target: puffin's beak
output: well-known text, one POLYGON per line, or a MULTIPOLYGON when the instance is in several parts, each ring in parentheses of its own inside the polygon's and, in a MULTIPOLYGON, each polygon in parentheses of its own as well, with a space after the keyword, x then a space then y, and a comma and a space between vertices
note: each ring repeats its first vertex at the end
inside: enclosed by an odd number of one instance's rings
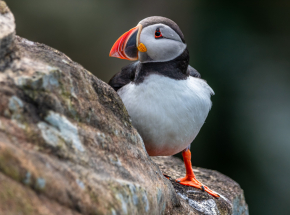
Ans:
POLYGON ((127 32, 125 33, 116 41, 111 49, 109 56, 114 57, 121 58, 119 59, 133 60, 137 60, 138 58, 138 54, 139 38, 142 29, 142 25, 140 24, 137 25, 137 26, 131 29, 127 32))

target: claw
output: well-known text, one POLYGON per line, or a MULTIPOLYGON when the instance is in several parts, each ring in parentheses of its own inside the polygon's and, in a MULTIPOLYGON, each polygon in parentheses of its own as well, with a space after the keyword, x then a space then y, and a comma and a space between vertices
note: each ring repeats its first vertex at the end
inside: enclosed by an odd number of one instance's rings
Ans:
POLYGON ((183 178, 176 179, 176 182, 186 186, 191 186, 206 192, 216 198, 219 198, 220 196, 218 194, 211 190, 206 186, 205 186, 200 182, 196 179, 192 169, 191 162, 191 153, 189 149, 188 149, 184 151, 183 150, 182 155, 184 160, 186 171, 186 176, 183 178))
POLYGON ((171 177, 165 174, 162 174, 169 180, 171 177))

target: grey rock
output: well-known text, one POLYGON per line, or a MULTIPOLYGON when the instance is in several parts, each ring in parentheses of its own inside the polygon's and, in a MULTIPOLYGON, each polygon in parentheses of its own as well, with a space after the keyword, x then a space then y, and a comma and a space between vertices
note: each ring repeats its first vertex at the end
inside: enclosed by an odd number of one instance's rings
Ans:
MULTIPOLYGON (((218 193, 221 197, 217 199, 206 193, 198 189, 186 186, 183 186, 175 182, 175 179, 185 176, 185 168, 183 163, 180 159, 173 157, 153 157, 151 158, 159 167, 164 174, 170 176, 170 180, 174 187, 182 206, 180 209, 180 214, 186 214, 185 211, 189 214, 222 215, 232 214, 235 215, 249 215, 248 207, 245 201, 243 191, 237 183, 228 177, 216 171, 212 170, 205 169, 197 167, 193 167, 193 169, 197 179, 211 189, 218 193)), ((178 212, 175 213, 179 214, 178 212)))

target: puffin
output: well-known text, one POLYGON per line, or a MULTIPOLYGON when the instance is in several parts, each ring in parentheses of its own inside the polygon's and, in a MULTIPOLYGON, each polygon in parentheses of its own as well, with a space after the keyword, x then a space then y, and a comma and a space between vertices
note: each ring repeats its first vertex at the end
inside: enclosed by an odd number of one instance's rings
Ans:
POLYGON ((159 16, 153 16, 141 20, 136 26, 125 33, 115 42, 110 51, 109 56, 129 60, 134 62, 122 68, 121 71, 113 76, 108 83, 118 94, 126 108, 134 126, 142 138, 146 149, 149 156, 170 156, 182 152, 186 173, 185 177, 176 179, 176 182, 186 186, 191 186, 206 192, 216 198, 220 197, 218 194, 196 179, 195 175, 192 168, 190 147, 205 121, 212 106, 211 95, 214 95, 214 91, 194 68, 189 65, 189 52, 182 32, 177 24, 173 21, 167 18, 159 16))

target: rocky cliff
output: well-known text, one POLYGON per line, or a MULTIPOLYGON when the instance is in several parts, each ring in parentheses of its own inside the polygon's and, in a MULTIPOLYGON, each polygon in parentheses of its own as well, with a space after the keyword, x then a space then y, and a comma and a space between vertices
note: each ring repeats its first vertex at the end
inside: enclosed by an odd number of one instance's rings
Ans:
POLYGON ((190 187, 185 187, 175 183, 174 179, 184 174, 184 168, 182 163, 179 159, 171 157, 156 157, 151 159, 146 152, 141 137, 131 124, 128 114, 122 102, 114 90, 64 54, 48 46, 30 41, 15 35, 15 27, 14 18, 4 1, 0 1, 0 215, 27 214, 67 215, 86 214, 194 214, 248 214, 247 206, 244 199, 243 192, 237 183, 225 176, 215 171, 200 169, 196 170, 197 176, 200 180, 222 195, 222 198, 216 199, 201 191, 190 187), (165 178, 162 172, 172 176, 170 180, 165 178))

